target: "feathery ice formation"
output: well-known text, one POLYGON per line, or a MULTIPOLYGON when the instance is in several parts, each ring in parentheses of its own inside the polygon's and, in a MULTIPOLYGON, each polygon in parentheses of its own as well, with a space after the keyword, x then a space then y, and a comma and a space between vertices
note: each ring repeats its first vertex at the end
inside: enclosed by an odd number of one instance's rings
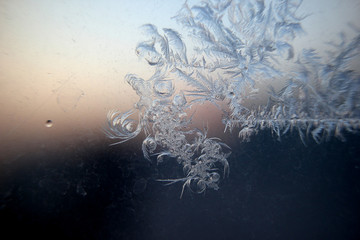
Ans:
POLYGON ((296 130, 305 145, 310 137, 317 143, 334 136, 344 141, 343 131, 354 133, 360 128, 360 74, 350 67, 352 59, 359 56, 360 44, 360 31, 353 27, 358 35, 350 42, 346 41, 344 34, 339 44, 332 43, 334 50, 327 58, 319 56, 314 49, 302 49, 295 51, 292 42, 298 35, 304 33, 301 22, 305 17, 296 15, 301 2, 290 0, 227 0, 223 1, 209 0, 190 7, 186 2, 174 18, 187 30, 191 43, 187 45, 176 30, 164 28, 161 33, 154 25, 147 24, 142 27, 148 38, 136 46, 136 54, 154 68, 154 74, 150 79, 145 80, 133 74, 127 74, 126 79, 140 98, 132 109, 124 113, 113 111, 108 114, 108 127, 105 132, 109 138, 117 140, 116 144, 130 140, 143 131, 147 137, 143 140, 142 147, 143 155, 147 161, 161 163, 165 158, 174 159, 183 167, 184 178, 158 180, 170 184, 182 182, 181 198, 186 186, 193 192, 202 193, 208 188, 217 190, 221 176, 225 177, 229 172, 228 158, 230 154, 230 148, 217 137, 207 137, 207 130, 190 129, 191 117, 188 110, 194 105, 208 102, 213 104, 222 112, 225 131, 239 129, 239 141, 249 141, 259 130, 270 129, 278 139, 289 131, 296 130), (260 96, 257 87, 259 83, 270 83, 280 78, 287 80, 280 92, 270 87, 267 104, 249 108, 250 102, 260 96), (175 89, 175 82, 185 82, 189 89, 175 89), (193 47, 193 54, 188 56, 186 45, 193 47), (285 70, 281 66, 284 62, 289 67, 285 70), (131 118, 134 114, 138 116, 139 121, 131 118))

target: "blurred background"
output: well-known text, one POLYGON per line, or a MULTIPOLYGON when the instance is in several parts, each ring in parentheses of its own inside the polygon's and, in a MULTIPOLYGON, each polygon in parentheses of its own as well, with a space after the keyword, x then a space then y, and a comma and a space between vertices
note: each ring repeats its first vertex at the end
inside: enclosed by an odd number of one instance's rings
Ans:
POLYGON ((0 122, 0 140, 2 156, 16 157, 20 154, 26 154, 23 150, 35 150, 46 145, 72 141, 82 133, 103 135, 101 128, 105 123, 108 110, 117 109, 124 111, 132 107, 137 100, 136 94, 124 81, 125 74, 135 72, 145 78, 151 76, 151 69, 137 58, 134 48, 141 37, 139 27, 145 23, 174 25, 170 19, 181 6, 181 1, 104 1, 15 1, 0 1, 0 122), (45 124, 49 120, 52 124, 51 128, 45 124))
MULTIPOLYGON (((129 110, 138 99, 134 91, 124 80, 124 76, 129 73, 134 73, 145 79, 149 78, 153 71, 151 67, 135 55, 136 44, 143 39, 139 26, 150 22, 160 29, 164 27, 176 29, 186 37, 186 33, 171 19, 182 6, 182 1, 94 1, 78 1, 14 0, 10 1, 2 0, 0 4, 0 142, 2 158, 14 158, 30 150, 75 139, 84 133, 103 136, 101 128, 105 124, 107 112, 112 109, 123 111, 129 110), (51 120, 51 127, 46 125, 47 120, 51 120)), ((324 52, 326 48, 325 42, 332 40, 339 40, 337 33, 345 32, 350 40, 354 33, 346 24, 350 23, 357 24, 360 20, 359 12, 360 8, 358 0, 348 1, 332 0, 330 1, 304 1, 299 11, 299 16, 311 13, 303 22, 306 34, 297 38, 295 42, 296 49, 313 48, 320 52, 324 52)), ((215 121, 205 117, 201 121, 210 121, 210 126, 214 121, 214 128, 223 128, 220 124, 220 116, 216 116, 215 121)), ((220 114, 214 109, 210 108, 203 111, 213 115, 220 114)))
MULTIPOLYGON (((335 208, 332 204, 314 213, 319 224, 310 228, 315 231, 323 227, 342 226, 341 231, 357 236, 356 228, 359 224, 359 208, 355 202, 359 197, 359 184, 341 193, 342 186, 359 179, 358 172, 352 172, 359 160, 358 138, 350 136, 353 141, 348 143, 339 143, 335 140, 320 147, 316 145, 306 148, 290 136, 287 144, 281 147, 265 135, 252 143, 239 146, 236 135, 222 136, 221 114, 212 106, 202 106, 197 114, 202 117, 196 120, 200 126, 209 121, 210 135, 225 138, 227 143, 234 149, 230 179, 222 193, 212 192, 207 196, 191 197, 182 201, 177 200, 182 186, 177 185, 170 189, 149 181, 162 172, 166 175, 178 171, 176 164, 161 170, 143 161, 141 147, 136 139, 120 146, 109 147, 110 142, 105 136, 102 129, 105 125, 107 111, 114 109, 126 112, 139 98, 124 80, 125 74, 134 73, 145 79, 152 75, 153 68, 135 55, 136 44, 143 39, 139 26, 150 22, 160 28, 174 28, 186 37, 186 32, 171 19, 182 6, 183 1, 173 0, 102 1, 72 0, 53 1, 41 0, 0 0, 0 203, 1 220, 6 220, 8 228, 21 226, 31 234, 40 234, 45 227, 65 238, 116 239, 141 239, 149 233, 152 239, 170 239, 166 224, 173 224, 171 218, 177 218, 170 231, 184 231, 182 237, 202 239, 201 231, 207 224, 199 222, 204 215, 209 226, 216 226, 218 218, 227 218, 227 225, 217 234, 204 235, 209 237, 225 235, 232 239, 230 232, 238 222, 251 223, 251 232, 244 231, 242 236, 254 239, 269 234, 276 239, 276 234, 287 221, 287 217, 276 215, 287 209, 297 207, 291 205, 297 193, 287 194, 279 193, 280 198, 256 195, 258 203, 266 208, 262 202, 274 201, 273 212, 262 215, 260 211, 253 216, 249 209, 255 210, 258 205, 248 205, 259 172, 252 178, 246 178, 258 164, 265 173, 282 175, 287 166, 285 161, 302 151, 308 165, 310 176, 300 188, 306 193, 303 197, 308 204, 298 220, 303 223, 312 218, 313 209, 307 193, 325 188, 323 195, 316 199, 316 210, 328 196, 335 197, 340 190, 340 204, 349 204, 348 208, 327 216, 322 213, 335 208), (250 161, 262 144, 261 139, 277 147, 278 165, 276 169, 256 163, 250 161), (176 210, 169 199, 173 199, 189 214, 197 209, 199 215, 194 217, 199 225, 198 233, 191 235, 197 228, 193 225, 186 225, 187 218, 171 213, 176 210), (339 163, 336 157, 326 164, 324 158, 335 155, 340 159, 342 152, 351 160, 339 163), (216 210, 212 216, 211 198, 215 204, 224 203, 224 211, 216 210), (334 175, 335 171, 331 166, 335 161, 343 170, 334 175), (311 186, 311 180, 316 181, 318 172, 323 174, 319 184, 311 186), (340 222, 324 222, 327 218, 336 220, 340 213, 340 222), (135 234, 138 224, 142 224, 143 230, 135 234), (269 229, 262 233, 256 233, 256 228, 269 229), (242 176, 236 174, 242 169, 247 169, 242 176), (237 181, 244 184, 235 191, 233 186, 239 186, 237 181), (327 189, 328 184, 339 187, 327 189), (242 166, 236 158, 243 158, 242 166), (285 200, 285 210, 280 207, 285 200), (329 146, 336 150, 328 152, 329 146), (285 164, 283 169, 278 162, 285 164), (258 225, 256 219, 262 219, 258 225)), ((340 40, 338 33, 344 32, 349 40, 355 34, 347 24, 351 23, 360 29, 360 2, 356 0, 304 0, 298 14, 311 14, 302 22, 306 34, 297 38, 294 43, 296 49, 313 48, 324 54, 327 49, 326 41, 340 40)), ((265 150, 257 159, 272 161, 272 151, 265 150)), ((295 228, 300 223, 295 220, 293 231, 308 231, 306 227, 295 228)), ((280 190, 286 191, 291 188, 291 183, 280 190)), ((301 180, 294 178, 293 183, 301 180)))

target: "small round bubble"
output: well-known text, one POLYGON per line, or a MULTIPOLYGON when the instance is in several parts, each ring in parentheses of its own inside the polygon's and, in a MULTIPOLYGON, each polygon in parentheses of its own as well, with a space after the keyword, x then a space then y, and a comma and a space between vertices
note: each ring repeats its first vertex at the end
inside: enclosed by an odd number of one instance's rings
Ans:
POLYGON ((45 127, 50 128, 54 125, 53 124, 52 120, 47 120, 45 123, 45 127))

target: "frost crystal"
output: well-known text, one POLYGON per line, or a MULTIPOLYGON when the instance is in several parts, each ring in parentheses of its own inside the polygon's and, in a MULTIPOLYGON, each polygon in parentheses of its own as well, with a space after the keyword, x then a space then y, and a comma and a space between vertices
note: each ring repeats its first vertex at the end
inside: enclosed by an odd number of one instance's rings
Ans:
POLYGON ((166 159, 174 159, 183 167, 184 178, 157 180, 169 184, 183 182, 181 198, 186 187, 194 192, 201 193, 209 188, 217 190, 221 176, 226 177, 229 173, 228 158, 230 154, 230 148, 218 138, 207 137, 207 130, 190 129, 191 118, 188 113, 191 106, 208 102, 214 104, 222 112, 225 131, 238 128, 240 141, 251 141, 251 137, 261 130, 270 129, 278 139, 289 131, 297 131, 304 144, 311 138, 317 143, 334 136, 344 141, 343 131, 353 133, 360 128, 360 74, 350 68, 352 59, 359 56, 360 44, 360 34, 349 42, 343 41, 335 47, 328 60, 320 56, 312 49, 295 50, 291 41, 303 32, 301 24, 303 17, 297 16, 296 12, 302 1, 282 0, 231 0, 221 1, 209 0, 190 7, 186 2, 174 18, 188 30, 194 52, 191 56, 187 56, 187 47, 181 36, 176 30, 165 28, 160 33, 154 25, 147 24, 142 27, 149 38, 137 45, 135 53, 154 68, 154 74, 150 79, 144 80, 132 74, 127 75, 126 79, 140 98, 133 109, 124 113, 112 112, 108 113, 108 126, 106 133, 110 138, 120 140, 115 144, 127 141, 135 137, 142 131, 147 136, 142 145, 143 156, 149 161, 160 164, 166 159), (251 104, 253 100, 259 98, 258 83, 270 83, 275 79, 286 78, 286 83, 280 91, 270 87, 267 105, 251 104), (175 89, 175 82, 184 82, 191 88, 183 89, 175 89), (128 118, 134 114, 138 115, 138 121, 128 118), (285 71, 282 66, 283 62, 290 66, 285 71))

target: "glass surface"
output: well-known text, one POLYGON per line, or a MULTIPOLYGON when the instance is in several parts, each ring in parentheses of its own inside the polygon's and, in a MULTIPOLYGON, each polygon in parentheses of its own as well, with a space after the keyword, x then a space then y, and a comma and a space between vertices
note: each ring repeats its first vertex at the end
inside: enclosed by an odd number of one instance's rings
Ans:
POLYGON ((345 239, 359 239, 360 235, 360 137, 360 81, 359 62, 360 28, 359 1, 266 1, 207 1, 146 1, 80 1, 10 0, 0 2, 0 216, 4 236, 9 234, 15 238, 23 235, 49 239, 345 239), (266 26, 266 11, 277 13, 266 26), (299 5, 295 16, 282 13, 299 5), (294 23, 301 23, 302 31, 293 31, 294 23), (201 36, 202 27, 209 31, 201 36), (159 35, 150 32, 156 27, 159 35), (299 79, 313 79, 308 82, 299 79))

